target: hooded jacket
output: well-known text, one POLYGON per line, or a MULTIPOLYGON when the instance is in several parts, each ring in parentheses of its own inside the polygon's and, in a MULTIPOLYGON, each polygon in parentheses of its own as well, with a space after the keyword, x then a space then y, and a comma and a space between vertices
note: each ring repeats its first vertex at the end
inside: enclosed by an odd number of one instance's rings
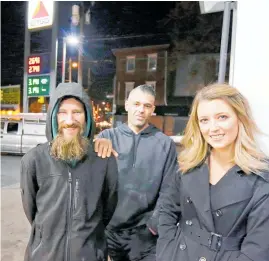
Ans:
POLYGON ((56 159, 50 155, 50 146, 57 130, 56 116, 61 99, 67 96, 71 96, 81 101, 84 105, 87 124, 85 135, 92 141, 94 130, 94 124, 92 116, 91 102, 80 85, 73 83, 68 84, 60 84, 51 98, 47 116, 46 134, 48 142, 34 148, 24 155, 21 162, 21 188, 23 207, 26 215, 32 227, 30 238, 25 255, 25 261, 102 261, 107 259, 106 241, 104 231, 114 212, 117 201, 117 165, 114 157, 103 159, 97 156, 91 144, 86 157, 72 166, 66 162, 56 159))
POLYGON ((129 128, 127 124, 123 124, 116 128, 105 130, 99 134, 99 137, 111 139, 113 147, 119 154, 117 160, 119 173, 118 202, 114 215, 107 229, 118 230, 146 225, 157 233, 158 215, 161 202, 157 201, 160 193, 165 187, 168 182, 171 175, 178 170, 176 147, 172 139, 165 135, 158 129, 154 126, 150 125, 144 130, 137 135, 129 128))

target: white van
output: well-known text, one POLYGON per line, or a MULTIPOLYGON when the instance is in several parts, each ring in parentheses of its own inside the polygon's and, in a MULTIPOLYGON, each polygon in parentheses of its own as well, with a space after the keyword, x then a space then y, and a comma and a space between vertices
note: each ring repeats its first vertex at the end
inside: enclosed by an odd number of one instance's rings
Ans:
POLYGON ((39 144, 47 142, 47 139, 45 135, 46 118, 46 114, 40 113, 22 113, 17 115, 7 116, 1 116, 1 152, 4 153, 20 154, 24 154, 32 148, 39 144))

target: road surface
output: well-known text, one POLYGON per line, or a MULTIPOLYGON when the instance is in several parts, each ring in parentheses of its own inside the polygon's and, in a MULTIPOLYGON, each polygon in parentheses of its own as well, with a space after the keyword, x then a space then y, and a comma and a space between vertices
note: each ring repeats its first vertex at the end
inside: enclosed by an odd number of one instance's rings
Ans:
POLYGON ((27 244, 30 231, 30 227, 22 208, 19 185, 20 177, 20 164, 21 156, 13 156, 1 155, 1 261, 23 261, 23 258, 26 245, 27 244))

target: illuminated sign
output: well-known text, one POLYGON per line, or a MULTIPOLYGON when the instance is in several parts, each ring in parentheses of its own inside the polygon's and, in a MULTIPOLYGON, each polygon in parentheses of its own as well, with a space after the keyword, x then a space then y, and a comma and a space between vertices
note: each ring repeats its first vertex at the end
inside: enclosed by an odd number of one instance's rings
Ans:
POLYGON ((54 2, 53 0, 29 0, 28 3, 28 28, 29 30, 38 29, 47 29, 47 28, 52 26, 53 22, 54 2))
POLYGON ((34 76, 28 77, 27 82, 27 96, 30 97, 49 96, 50 84, 50 76, 48 75, 44 75, 46 76, 34 76))
POLYGON ((41 66, 40 59, 41 61, 40 56, 35 56, 33 57, 29 57, 28 60, 28 74, 40 73, 40 68, 41 66))
POLYGON ((9 86, 1 86, 1 91, 2 97, 1 102, 1 106, 4 107, 3 105, 19 105, 20 103, 20 85, 11 85, 9 86))
POLYGON ((50 72, 50 57, 49 53, 45 53, 47 54, 32 55, 28 57, 28 67, 27 71, 29 75, 44 74, 46 74, 50 72))

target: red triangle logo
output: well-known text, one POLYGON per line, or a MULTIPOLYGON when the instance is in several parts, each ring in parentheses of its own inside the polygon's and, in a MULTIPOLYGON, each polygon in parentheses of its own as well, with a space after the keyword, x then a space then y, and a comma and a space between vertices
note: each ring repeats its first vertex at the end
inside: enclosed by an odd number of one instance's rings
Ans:
POLYGON ((34 19, 39 18, 41 18, 49 16, 49 15, 43 3, 43 1, 39 1, 36 8, 32 18, 34 19))

